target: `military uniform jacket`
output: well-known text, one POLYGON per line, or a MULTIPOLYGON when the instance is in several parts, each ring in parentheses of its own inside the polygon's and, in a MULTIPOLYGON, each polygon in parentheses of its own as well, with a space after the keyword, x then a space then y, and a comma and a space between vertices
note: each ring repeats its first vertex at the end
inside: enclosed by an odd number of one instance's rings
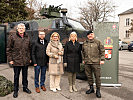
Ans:
POLYGON ((85 60, 85 64, 100 64, 100 61, 104 61, 105 59, 105 55, 104 57, 105 53, 104 47, 100 41, 96 39, 91 39, 93 40, 88 40, 84 41, 83 45, 82 46, 82 57, 84 62, 85 60))

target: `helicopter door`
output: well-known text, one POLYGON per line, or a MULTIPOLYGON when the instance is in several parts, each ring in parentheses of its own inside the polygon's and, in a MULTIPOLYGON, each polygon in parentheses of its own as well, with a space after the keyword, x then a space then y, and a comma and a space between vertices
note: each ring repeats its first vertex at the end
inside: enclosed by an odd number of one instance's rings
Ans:
POLYGON ((6 63, 7 62, 6 53, 6 26, 4 25, 0 25, 0 63, 6 63))

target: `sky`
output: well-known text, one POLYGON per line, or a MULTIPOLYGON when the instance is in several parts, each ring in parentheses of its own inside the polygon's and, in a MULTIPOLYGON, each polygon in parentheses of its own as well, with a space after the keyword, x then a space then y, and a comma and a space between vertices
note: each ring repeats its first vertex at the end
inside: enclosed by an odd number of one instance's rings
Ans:
MULTIPOLYGON (((86 4, 88 0, 39 0, 43 2, 43 4, 46 3, 48 5, 52 5, 57 6, 61 4, 64 4, 60 7, 65 8, 69 9, 68 10, 68 16, 73 18, 76 19, 79 17, 79 11, 78 7, 80 6, 84 6, 84 4, 86 4)), ((112 14, 116 16, 114 18, 110 18, 109 21, 117 21, 117 22, 119 21, 118 14, 119 14, 131 8, 133 8, 133 0, 110 0, 116 5, 115 9, 116 9, 114 13, 112 14)))

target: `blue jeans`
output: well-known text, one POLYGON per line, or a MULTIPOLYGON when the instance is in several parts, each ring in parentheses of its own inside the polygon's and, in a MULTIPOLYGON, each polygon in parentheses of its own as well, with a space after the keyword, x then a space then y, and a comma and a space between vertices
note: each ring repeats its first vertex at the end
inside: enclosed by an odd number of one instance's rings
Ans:
POLYGON ((39 81, 39 77, 40 71, 41 70, 40 82, 40 86, 45 86, 44 81, 45 83, 45 78, 46 70, 46 66, 36 66, 34 67, 35 75, 35 86, 36 88, 39 87, 39 83, 38 85, 39 81))

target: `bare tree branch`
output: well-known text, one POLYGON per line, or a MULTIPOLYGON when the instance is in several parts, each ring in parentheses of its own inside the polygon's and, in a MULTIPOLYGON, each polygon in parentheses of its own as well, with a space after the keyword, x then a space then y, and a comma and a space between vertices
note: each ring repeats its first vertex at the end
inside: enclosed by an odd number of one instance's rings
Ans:
POLYGON ((108 1, 110 0, 88 0, 87 4, 84 5, 84 7, 79 7, 80 12, 80 16, 81 15, 79 19, 80 19, 81 23, 86 29, 93 30, 93 24, 94 20, 96 22, 100 22, 107 21, 108 18, 113 16, 110 14, 114 11, 114 7, 113 9, 114 5, 110 2, 108 1))
POLYGON ((32 10, 34 10, 34 16, 35 18, 40 17, 40 11, 42 8, 42 6, 44 6, 42 2, 42 0, 38 1, 39 0, 27 0, 26 3, 27 1, 27 6, 32 10))

